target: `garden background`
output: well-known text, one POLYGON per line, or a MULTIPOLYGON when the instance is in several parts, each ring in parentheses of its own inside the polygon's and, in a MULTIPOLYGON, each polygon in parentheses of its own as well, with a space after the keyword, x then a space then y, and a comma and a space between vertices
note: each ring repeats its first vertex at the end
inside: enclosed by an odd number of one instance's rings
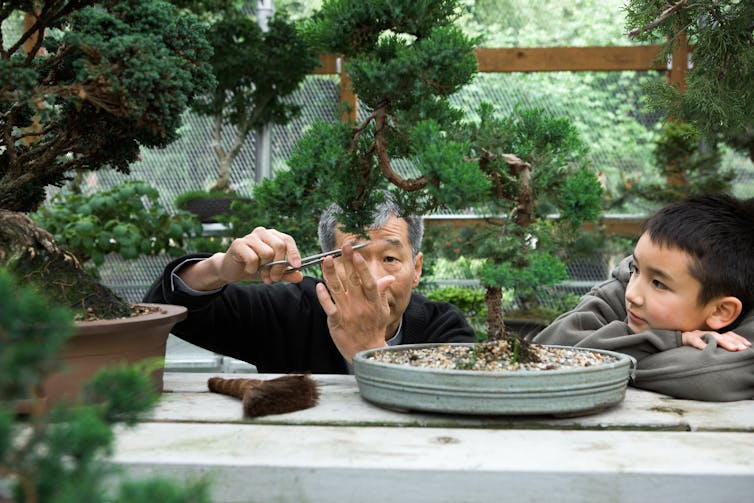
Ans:
MULTIPOLYGON (((493 102, 500 113, 508 113, 518 106, 543 108, 550 114, 569 118, 590 147, 591 163, 599 172, 613 202, 605 207, 605 215, 617 218, 639 218, 655 209, 656 204, 636 198, 619 198, 622 188, 636 182, 661 181, 661 175, 652 154, 660 132, 660 115, 646 111, 642 87, 647 81, 667 79, 667 72, 663 69, 644 71, 580 71, 480 73, 451 100, 471 114, 482 101, 493 102)), ((469 36, 478 37, 479 48, 603 47, 635 45, 626 34, 623 0, 543 1, 534 3, 523 0, 469 0, 464 3, 465 11, 458 23, 469 36)), ((142 149, 140 161, 133 164, 128 176, 109 170, 103 170, 85 175, 83 189, 93 192, 130 180, 143 180, 158 189, 161 203, 170 210, 174 209, 176 196, 187 191, 209 189, 216 177, 217 161, 213 148, 212 119, 186 112, 178 141, 161 150, 142 149)), ((335 64, 308 76, 299 90, 287 99, 302 107, 301 114, 286 126, 272 126, 271 149, 273 172, 284 170, 294 144, 316 119, 337 120, 340 115, 341 79, 335 64)), ((138 301, 169 259, 164 256, 143 256, 134 261, 125 261, 112 254, 100 270, 103 282, 131 301, 138 301)), ((570 278, 562 288, 580 294, 606 276, 614 259, 601 251, 595 255, 576 258, 569 264, 570 278)), ((754 165, 746 156, 721 146, 722 170, 732 170, 737 174, 731 189, 736 196, 754 197, 754 165)), ((253 134, 242 148, 231 173, 231 188, 242 194, 250 192, 255 182, 255 145, 253 134)), ((422 286, 426 291, 439 284, 473 285, 467 264, 450 264, 438 261, 430 264, 422 286)), ((320 5, 319 1, 300 2, 277 0, 274 8, 287 10, 294 19, 308 15, 320 5)), ((428 222, 456 217, 474 219, 473 210, 464 215, 431 215, 428 222)), ((225 127, 223 138, 228 149, 236 135, 233 127, 225 127)), ((4 23, 3 30, 20 29, 20 24, 4 23)), ((359 106, 358 112, 362 118, 368 112, 359 106)), ((256 2, 248 2, 252 13, 256 2)))

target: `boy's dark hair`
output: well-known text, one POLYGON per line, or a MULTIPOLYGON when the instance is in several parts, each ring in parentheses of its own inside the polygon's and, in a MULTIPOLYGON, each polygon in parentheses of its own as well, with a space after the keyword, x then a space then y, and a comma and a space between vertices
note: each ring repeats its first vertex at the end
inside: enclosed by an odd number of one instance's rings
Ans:
POLYGON ((665 207, 657 212, 643 224, 642 235, 645 231, 656 245, 680 249, 692 257, 690 274, 701 283, 701 288, 698 301, 703 304, 719 296, 735 296, 743 303, 742 316, 750 310, 754 301, 754 199, 742 200, 726 194, 693 196, 665 207))

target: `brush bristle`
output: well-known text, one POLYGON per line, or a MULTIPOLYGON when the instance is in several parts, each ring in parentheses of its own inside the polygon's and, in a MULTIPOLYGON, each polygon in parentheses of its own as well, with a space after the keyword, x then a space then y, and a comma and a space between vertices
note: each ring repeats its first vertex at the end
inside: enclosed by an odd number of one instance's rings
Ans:
POLYGON ((273 414, 281 414, 310 408, 317 404, 319 396, 318 384, 307 375, 287 375, 275 379, 267 380, 247 391, 243 399, 243 406, 245 417, 255 417, 273 414))

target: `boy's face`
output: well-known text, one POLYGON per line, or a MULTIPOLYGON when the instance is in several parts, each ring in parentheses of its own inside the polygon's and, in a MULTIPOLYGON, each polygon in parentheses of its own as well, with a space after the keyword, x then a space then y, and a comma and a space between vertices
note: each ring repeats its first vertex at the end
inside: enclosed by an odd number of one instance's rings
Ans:
POLYGON ((700 305, 697 299, 702 285, 690 274, 691 256, 677 248, 660 247, 645 233, 639 239, 633 253, 633 271, 626 290, 625 299, 629 327, 636 333, 652 328, 685 331, 709 329, 705 321, 713 308, 710 304, 700 305))

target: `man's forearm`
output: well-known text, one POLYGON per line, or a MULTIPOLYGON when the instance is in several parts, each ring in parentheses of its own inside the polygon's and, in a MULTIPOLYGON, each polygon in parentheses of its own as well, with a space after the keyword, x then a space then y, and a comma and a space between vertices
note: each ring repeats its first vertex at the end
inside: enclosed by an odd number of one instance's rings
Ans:
POLYGON ((210 291, 220 289, 228 283, 221 279, 218 271, 224 253, 217 253, 207 259, 188 264, 175 273, 188 287, 198 291, 210 291))

